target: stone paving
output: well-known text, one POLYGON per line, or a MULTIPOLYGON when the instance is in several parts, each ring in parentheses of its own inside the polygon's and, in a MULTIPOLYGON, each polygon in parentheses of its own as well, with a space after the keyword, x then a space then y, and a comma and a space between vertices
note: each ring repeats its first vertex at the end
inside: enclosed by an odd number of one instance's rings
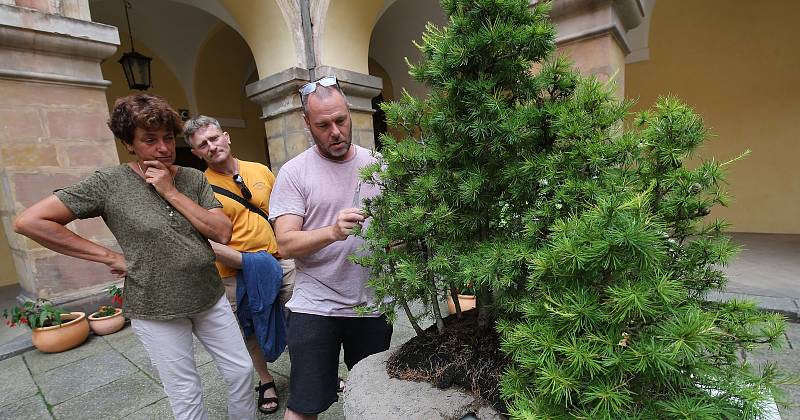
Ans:
MULTIPOLYGON (((71 420, 109 418, 142 419, 172 419, 172 413, 157 374, 150 364, 149 359, 129 326, 109 336, 90 336, 86 343, 74 349, 61 353, 47 354, 34 350, 0 361, 0 420, 66 419, 71 420)), ((203 398, 211 419, 227 419, 226 387, 210 356, 195 338, 196 363, 203 381, 203 398)), ((259 414, 259 419, 281 419, 288 394, 289 359, 286 351, 270 368, 275 380, 281 408, 277 413, 270 415, 259 414)), ((392 346, 399 345, 415 334, 407 321, 399 318, 394 327, 392 346)), ((341 400, 318 417, 322 420, 343 419, 341 400)), ((340 375, 346 378, 347 368, 340 362, 340 375)), ((259 380, 254 373, 254 385, 259 380)))
MULTIPOLYGON (((169 419, 173 417, 157 375, 129 326, 119 332, 106 336, 92 336, 80 347, 63 353, 47 354, 34 350, 0 361, 0 419, 86 419, 111 418, 140 419, 169 419)), ((195 342, 196 360, 203 382, 203 397, 211 419, 226 419, 226 391, 223 381, 210 357, 199 343, 195 342)), ((757 366, 768 359, 777 363, 783 371, 799 372, 800 368, 800 324, 788 322, 785 347, 776 353, 761 348, 746 357, 757 366)), ((290 364, 288 354, 284 353, 270 368, 275 379, 281 407, 285 407, 290 364)), ((780 407, 782 419, 800 419, 800 385, 786 386, 787 399, 794 407, 780 407)), ((391 346, 399 345, 414 335, 413 329, 403 317, 398 317, 391 346)), ((320 419, 344 419, 341 400, 320 416, 320 419)), ((275 415, 260 415, 260 419, 282 419, 282 408, 275 415)), ((342 362, 340 369, 342 376, 346 378, 347 370, 342 362)))
MULTIPOLYGON (((754 366, 761 366, 768 361, 776 364, 780 372, 792 374, 796 379, 800 379, 800 324, 793 322, 787 322, 785 334, 786 341, 781 349, 776 350, 772 350, 765 348, 761 348, 744 355, 745 359, 754 366)), ((782 388, 784 393, 783 398, 784 402, 790 406, 778 408, 782 419, 787 420, 795 420, 800 419, 800 383, 786 385, 782 388)))

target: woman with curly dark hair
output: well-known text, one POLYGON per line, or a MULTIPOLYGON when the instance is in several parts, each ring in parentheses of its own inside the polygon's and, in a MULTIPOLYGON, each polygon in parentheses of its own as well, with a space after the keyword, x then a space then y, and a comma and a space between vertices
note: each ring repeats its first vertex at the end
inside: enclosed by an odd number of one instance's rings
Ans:
POLYGON ((202 389, 194 358, 192 333, 198 338, 215 360, 229 389, 228 409, 230 418, 247 419, 255 417, 255 402, 251 393, 253 367, 214 263, 214 254, 207 239, 226 244, 231 237, 231 225, 202 173, 196 170, 174 165, 176 135, 182 131, 181 119, 165 100, 156 96, 141 94, 120 98, 115 102, 108 125, 127 150, 136 157, 136 161, 100 170, 76 184, 58 191, 27 209, 15 221, 14 230, 57 252, 75 257, 106 264, 112 273, 125 278, 125 312, 132 321, 132 327, 159 373, 176 419, 206 419, 207 414, 202 402, 202 389), (77 235, 64 226, 72 220, 101 216, 120 244, 121 254, 77 235))

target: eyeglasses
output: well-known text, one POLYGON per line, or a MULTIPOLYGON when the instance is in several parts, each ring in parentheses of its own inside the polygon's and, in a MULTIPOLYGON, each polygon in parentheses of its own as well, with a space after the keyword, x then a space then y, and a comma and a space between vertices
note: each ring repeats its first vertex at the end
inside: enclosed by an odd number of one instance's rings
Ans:
POLYGON ((238 185, 244 198, 248 200, 252 198, 252 194, 248 187, 245 184, 243 179, 240 174, 234 174, 232 177, 233 181, 238 185))
POLYGON ((307 83, 300 88, 299 91, 302 96, 307 96, 316 91, 317 85, 328 87, 338 85, 338 82, 335 76, 327 76, 315 81, 307 83))

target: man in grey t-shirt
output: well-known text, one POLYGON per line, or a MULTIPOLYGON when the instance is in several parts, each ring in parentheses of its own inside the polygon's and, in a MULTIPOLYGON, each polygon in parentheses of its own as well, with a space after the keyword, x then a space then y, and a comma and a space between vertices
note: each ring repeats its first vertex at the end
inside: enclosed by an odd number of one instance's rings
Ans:
POLYGON ((344 347, 344 359, 349 369, 364 357, 388 349, 393 329, 379 312, 361 316, 356 314, 354 307, 373 304, 373 294, 366 286, 369 270, 346 259, 363 245, 363 239, 351 236, 354 226, 367 222, 363 213, 358 207, 361 199, 371 197, 379 193, 375 187, 359 183, 359 169, 376 161, 368 150, 352 144, 352 124, 346 100, 334 76, 329 76, 303 86, 301 93, 305 122, 315 142, 314 146, 286 163, 280 170, 270 200, 270 217, 275 220, 275 231, 280 253, 286 258, 294 258, 297 268, 294 292, 286 307, 291 311, 288 323, 288 345, 292 360, 290 390, 284 419, 314 419, 337 399, 337 368, 340 349, 344 347))

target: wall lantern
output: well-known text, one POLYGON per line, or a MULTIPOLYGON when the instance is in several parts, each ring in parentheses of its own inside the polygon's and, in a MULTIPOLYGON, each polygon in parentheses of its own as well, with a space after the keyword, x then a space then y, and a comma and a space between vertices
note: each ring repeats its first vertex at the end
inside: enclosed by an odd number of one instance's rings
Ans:
POLYGON ((122 65, 127 81, 128 85, 130 89, 147 90, 151 85, 151 78, 150 63, 152 59, 135 51, 133 44, 133 39, 128 12, 131 5, 127 0, 123 0, 125 9, 125 13, 131 45, 131 51, 123 54, 118 62, 122 65))

